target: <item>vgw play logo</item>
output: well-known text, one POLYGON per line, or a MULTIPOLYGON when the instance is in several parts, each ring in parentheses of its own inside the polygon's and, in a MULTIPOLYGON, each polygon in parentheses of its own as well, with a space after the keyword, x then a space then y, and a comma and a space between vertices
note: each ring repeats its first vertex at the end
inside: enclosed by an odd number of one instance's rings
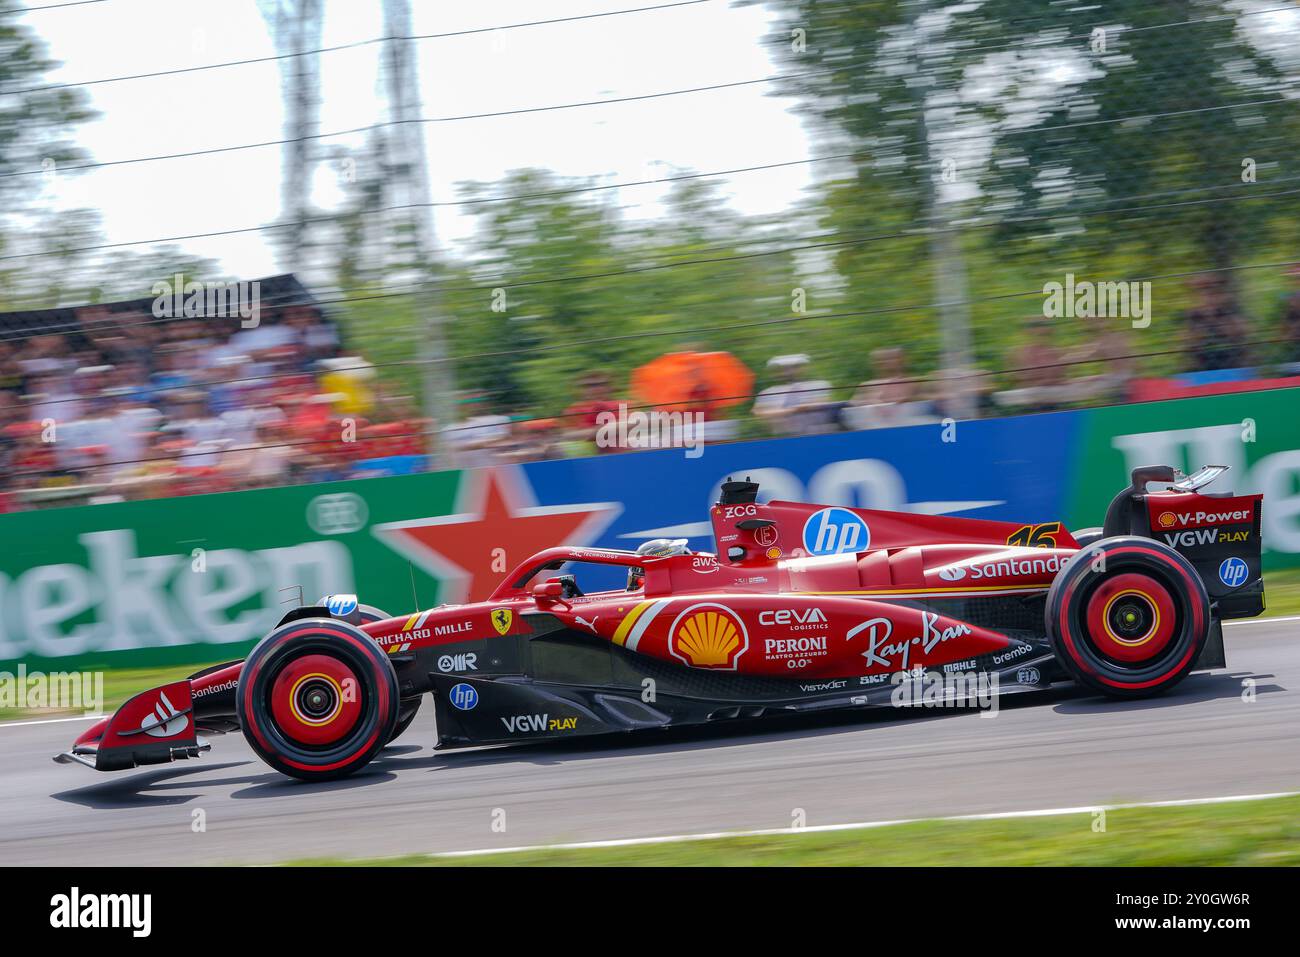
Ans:
POLYGON ((842 507, 829 507, 818 510, 805 521, 802 537, 804 550, 810 555, 825 555, 860 552, 869 547, 870 531, 865 521, 853 511, 842 507))

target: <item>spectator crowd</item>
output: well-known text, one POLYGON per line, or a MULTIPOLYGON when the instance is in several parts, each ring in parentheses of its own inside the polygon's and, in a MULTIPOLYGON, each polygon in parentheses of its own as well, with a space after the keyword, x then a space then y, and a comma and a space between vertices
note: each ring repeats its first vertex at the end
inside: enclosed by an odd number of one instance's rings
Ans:
POLYGON ((0 317, 0 512, 61 503, 113 501, 333 480, 419 467, 428 428, 409 398, 386 394, 363 358, 343 355, 335 327, 291 276, 262 280, 265 297, 281 304, 262 307, 257 325, 226 318, 156 318, 150 311, 151 300, 0 317))
MULTIPOLYGON (((412 397, 390 393, 366 360, 343 349, 336 326, 292 275, 261 280, 266 303, 255 327, 231 319, 154 318, 149 300, 0 316, 0 512, 64 503, 109 501, 224 491, 403 473, 425 469, 435 447, 461 467, 623 451, 632 446, 597 441, 602 420, 639 408, 637 397, 620 395, 608 373, 591 371, 577 382, 578 399, 554 417, 507 413, 488 391, 460 395, 456 422, 436 428, 412 397)), ((1144 375, 1150 356, 1172 349, 1135 336, 1123 320, 1084 320, 1100 324, 1084 346, 1059 346, 1055 321, 1032 315, 1021 322, 1016 346, 1000 370, 957 368, 926 376, 913 372, 905 349, 886 344, 870 352, 871 375, 839 399, 834 384, 813 374, 809 355, 771 356, 751 400, 718 393, 705 378, 692 384, 672 411, 692 414, 714 441, 743 437, 790 436, 924 424, 955 418, 1022 413, 1300 383, 1300 267, 1292 267, 1272 337, 1255 342, 1224 279, 1210 273, 1192 281, 1193 306, 1180 318, 1185 343, 1174 349, 1183 374, 1170 378, 1144 375)))

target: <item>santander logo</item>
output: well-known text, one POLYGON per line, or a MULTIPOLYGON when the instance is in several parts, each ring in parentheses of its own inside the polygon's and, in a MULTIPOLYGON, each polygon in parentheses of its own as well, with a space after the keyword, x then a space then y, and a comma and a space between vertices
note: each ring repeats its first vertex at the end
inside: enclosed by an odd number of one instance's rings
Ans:
POLYGON ((967 573, 965 569, 960 567, 946 567, 941 569, 938 574, 941 579, 951 582, 956 582, 965 579, 967 573))

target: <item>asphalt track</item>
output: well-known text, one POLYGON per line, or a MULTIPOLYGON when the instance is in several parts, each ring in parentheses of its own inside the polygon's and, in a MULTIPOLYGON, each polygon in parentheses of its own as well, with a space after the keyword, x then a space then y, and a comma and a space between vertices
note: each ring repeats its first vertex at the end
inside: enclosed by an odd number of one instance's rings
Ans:
POLYGON ((111 774, 51 762, 84 725, 77 722, 0 726, 0 861, 10 865, 263 863, 305 857, 355 857, 787 827, 801 808, 809 825, 1197 798, 1300 790, 1300 619, 1236 623, 1226 627, 1227 670, 1192 676, 1168 697, 1122 704, 1071 691, 1022 696, 990 718, 971 711, 859 714, 790 719, 782 723, 622 736, 610 741, 434 753, 432 709, 426 707, 410 730, 361 774, 339 783, 312 785, 289 781, 258 762, 239 735, 213 738, 213 751, 196 761, 111 774), (1255 701, 1243 701, 1243 681, 1254 678, 1255 701), (192 827, 201 809, 207 830, 192 827))

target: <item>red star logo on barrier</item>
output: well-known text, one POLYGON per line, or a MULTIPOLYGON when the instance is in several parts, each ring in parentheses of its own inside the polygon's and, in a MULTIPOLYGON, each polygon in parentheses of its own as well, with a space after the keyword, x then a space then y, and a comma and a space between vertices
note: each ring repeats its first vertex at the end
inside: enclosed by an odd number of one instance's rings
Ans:
POLYGON ((589 545, 623 509, 617 502, 537 506, 523 469, 512 467, 464 471, 457 497, 457 514, 378 525, 373 529, 377 537, 440 581, 440 601, 454 603, 485 600, 509 571, 537 551, 560 545, 589 545))

